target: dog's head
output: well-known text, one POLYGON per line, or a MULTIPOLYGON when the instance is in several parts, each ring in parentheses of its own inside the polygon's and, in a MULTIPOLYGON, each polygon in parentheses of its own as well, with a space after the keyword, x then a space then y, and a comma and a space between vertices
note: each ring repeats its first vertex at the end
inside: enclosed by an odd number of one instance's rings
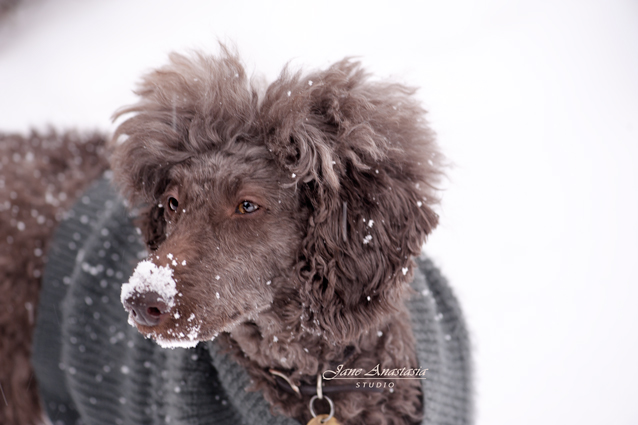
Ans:
POLYGON ((117 180, 133 205, 144 205, 142 231, 150 252, 149 260, 142 262, 123 291, 123 301, 137 329, 161 343, 189 345, 211 338, 241 322, 251 320, 265 310, 275 311, 283 321, 338 342, 348 342, 375 326, 397 308, 412 274, 412 256, 418 255, 425 238, 436 225, 437 217, 431 208, 436 201, 435 190, 440 174, 440 157, 413 90, 401 85, 370 81, 358 63, 346 59, 323 71, 308 75, 284 73, 259 96, 236 57, 224 49, 221 57, 171 55, 171 64, 146 76, 139 89, 140 102, 116 114, 135 113, 117 128, 113 166, 117 180))

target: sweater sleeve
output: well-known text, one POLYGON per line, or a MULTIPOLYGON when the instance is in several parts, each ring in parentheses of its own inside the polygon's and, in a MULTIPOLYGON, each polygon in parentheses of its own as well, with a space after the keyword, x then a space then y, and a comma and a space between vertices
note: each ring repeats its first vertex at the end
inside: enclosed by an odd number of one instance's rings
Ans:
MULTIPOLYGON (((68 212, 56 231, 49 250, 47 264, 44 272, 37 321, 34 335, 32 360, 45 411, 54 425, 86 423, 87 407, 95 404, 86 396, 89 392, 76 388, 78 381, 92 380, 89 384, 95 390, 109 387, 108 382, 102 382, 99 372, 89 374, 88 370, 102 368, 91 351, 100 339, 109 334, 108 329, 119 321, 125 321, 126 314, 117 301, 118 288, 112 288, 127 277, 128 269, 132 269, 137 261, 137 254, 144 249, 140 243, 123 204, 112 188, 110 180, 103 178, 94 183, 68 212), (79 326, 88 331, 89 324, 83 322, 86 318, 97 319, 108 328, 106 332, 92 329, 84 340, 72 333, 79 326), (105 311, 121 317, 117 320, 98 316, 105 311), (70 304, 78 304, 78 291, 84 291, 79 301, 83 308, 70 304), (105 236, 109 239, 110 246, 103 247, 105 236), (113 271, 106 280, 107 271, 117 270, 117 277, 113 271)), ((108 416, 109 412, 103 408, 99 411, 87 412, 91 416, 108 416)))
POLYGON ((473 423, 472 367, 469 337, 460 306, 448 282, 431 260, 423 257, 417 259, 418 268, 411 286, 416 292, 408 303, 412 319, 412 326, 417 346, 417 353, 421 368, 428 368, 427 377, 423 382, 424 412, 423 424, 431 425, 435 424, 464 425, 473 423))
POLYGON ((67 214, 55 233, 48 251, 48 258, 42 282, 36 327, 34 334, 32 361, 45 411, 54 425, 81 423, 75 402, 68 387, 67 374, 67 366, 62 358, 64 326, 64 301, 68 294, 78 261, 84 252, 83 248, 86 242, 97 231, 95 217, 104 216, 103 212, 114 205, 114 194, 107 179, 102 179, 92 186, 87 193, 91 193, 91 197, 85 194, 67 214), (97 198, 103 202, 96 202, 97 198))

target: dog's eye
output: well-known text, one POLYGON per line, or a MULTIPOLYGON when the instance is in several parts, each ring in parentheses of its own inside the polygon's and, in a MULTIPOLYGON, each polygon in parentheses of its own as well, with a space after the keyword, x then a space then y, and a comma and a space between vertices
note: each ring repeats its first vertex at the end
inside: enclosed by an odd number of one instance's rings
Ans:
POLYGON ((251 202, 247 201, 243 201, 237 206, 236 213, 241 214, 245 214, 252 213, 258 210, 259 206, 251 202))
POLYGON ((173 198, 172 196, 168 198, 168 203, 167 201, 168 206, 171 211, 176 212, 178 208, 179 204, 178 200, 174 197, 173 198))

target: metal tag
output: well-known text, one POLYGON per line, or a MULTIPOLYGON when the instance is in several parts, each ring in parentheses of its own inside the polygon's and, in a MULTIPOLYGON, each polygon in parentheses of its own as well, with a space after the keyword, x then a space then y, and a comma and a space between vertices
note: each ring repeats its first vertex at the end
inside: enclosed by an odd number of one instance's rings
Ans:
POLYGON ((340 425, 339 423, 334 416, 327 421, 324 421, 330 416, 327 414, 322 414, 315 417, 308 422, 307 425, 340 425))

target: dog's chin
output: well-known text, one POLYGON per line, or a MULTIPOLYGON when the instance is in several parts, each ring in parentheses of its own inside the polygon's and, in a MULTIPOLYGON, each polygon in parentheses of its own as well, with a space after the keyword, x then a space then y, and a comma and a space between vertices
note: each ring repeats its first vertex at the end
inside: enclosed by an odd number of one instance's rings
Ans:
POLYGON ((163 348, 191 348, 196 346, 199 342, 206 341, 212 341, 218 336, 219 332, 213 331, 204 331, 198 323, 191 326, 184 327, 166 328, 161 329, 153 327, 149 327, 135 323, 134 325, 141 334, 145 337, 154 340, 157 344, 163 348))
POLYGON ((218 336, 217 332, 209 334, 199 334, 196 338, 191 335, 185 335, 181 334, 178 336, 171 335, 167 336, 161 334, 153 333, 149 335, 157 344, 163 348, 168 348, 172 349, 179 348, 194 348, 199 342, 210 341, 214 340, 218 336))

